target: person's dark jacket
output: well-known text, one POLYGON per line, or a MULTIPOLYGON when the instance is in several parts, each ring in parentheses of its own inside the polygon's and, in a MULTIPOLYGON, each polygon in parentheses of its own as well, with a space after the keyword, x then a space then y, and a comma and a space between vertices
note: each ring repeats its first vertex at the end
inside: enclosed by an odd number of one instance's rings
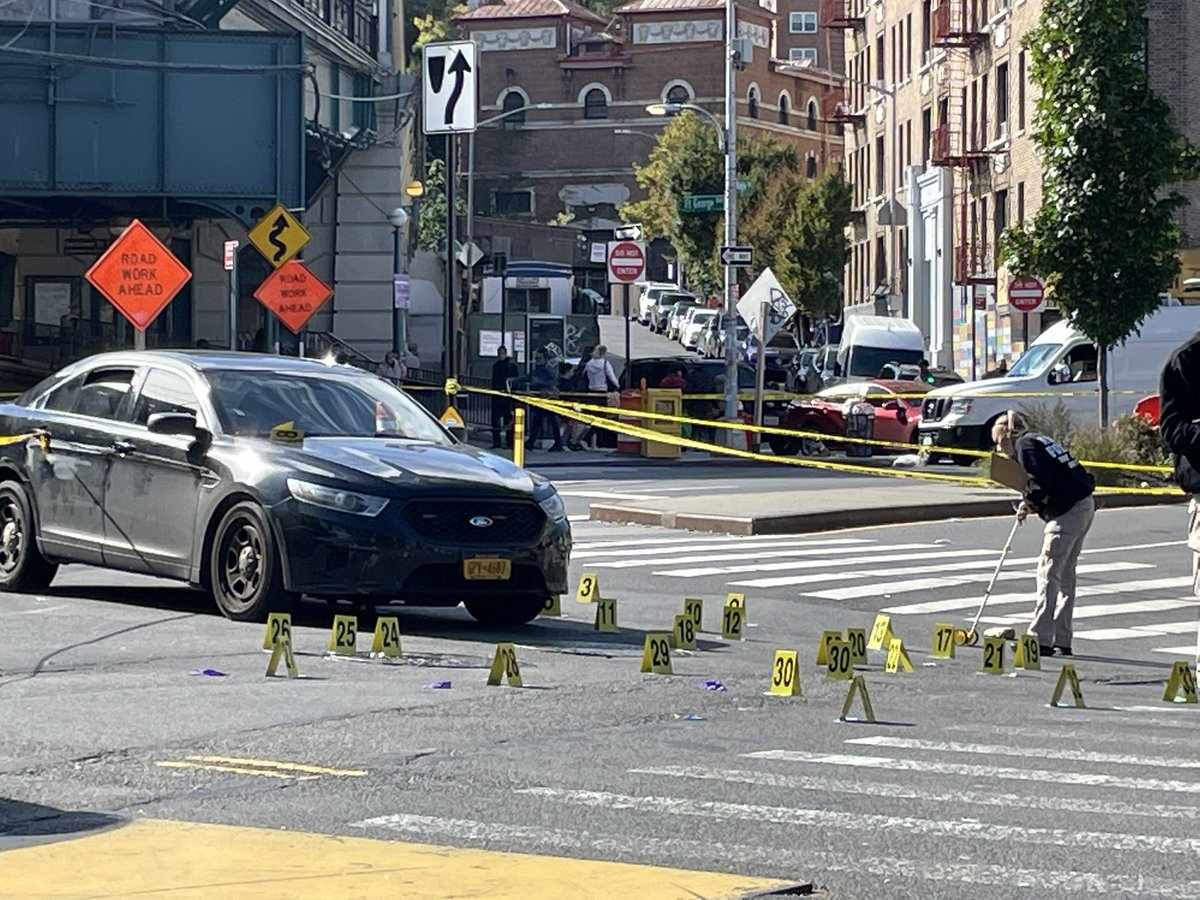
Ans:
POLYGON ((1164 443, 1173 455, 1176 481, 1183 490, 1191 494, 1200 494, 1200 400, 1200 333, 1176 350, 1164 367, 1160 384, 1160 433, 1164 443))
POLYGON ((519 370, 511 358, 503 360, 497 360, 492 367, 490 388, 494 390, 508 391, 508 379, 515 378, 519 375, 519 370))
POLYGON ((547 362, 540 365, 534 365, 531 370, 530 377, 530 387, 532 391, 539 393, 552 393, 558 388, 558 375, 557 368, 554 363, 547 362))
POLYGON ((1093 493, 1095 485, 1094 478, 1066 448, 1047 436, 1031 432, 1020 435, 1015 442, 1015 454, 1028 476, 1024 498, 1043 520, 1053 519, 1065 513, 1077 503, 1093 493))

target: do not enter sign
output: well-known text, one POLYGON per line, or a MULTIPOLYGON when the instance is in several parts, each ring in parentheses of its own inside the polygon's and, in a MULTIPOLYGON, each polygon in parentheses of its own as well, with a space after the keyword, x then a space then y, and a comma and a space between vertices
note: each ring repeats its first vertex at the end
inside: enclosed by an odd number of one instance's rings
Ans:
POLYGON ((646 269, 646 254, 645 243, 640 241, 612 241, 607 244, 608 278, 609 283, 632 283, 642 279, 646 269))
POLYGON ((1044 298, 1044 285, 1040 280, 1034 277, 1018 278, 1010 282, 1008 293, 1009 302, 1016 310, 1026 313, 1035 311, 1042 305, 1044 298))

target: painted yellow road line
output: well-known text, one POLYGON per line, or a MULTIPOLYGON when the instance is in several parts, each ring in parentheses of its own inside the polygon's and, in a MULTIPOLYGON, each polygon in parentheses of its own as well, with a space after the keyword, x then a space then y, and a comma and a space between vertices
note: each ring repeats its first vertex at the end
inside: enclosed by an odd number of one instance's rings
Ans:
POLYGON ((619 863, 488 851, 251 828, 142 819, 126 827, 75 839, 6 851, 0 855, 4 877, 0 881, 0 898, 169 897, 173 900, 210 900, 214 897, 268 900, 378 896, 394 900, 477 897, 492 900, 560 900, 567 892, 576 900, 644 897, 658 900, 737 897, 750 892, 777 889, 784 884, 778 880, 619 863))
POLYGON ((184 759, 199 762, 217 763, 240 766, 252 766, 287 771, 293 771, 321 775, 326 775, 346 777, 360 777, 368 774, 366 770, 346 769, 337 769, 289 762, 244 758, 198 755, 188 755, 184 759))
POLYGON ((205 764, 195 762, 179 761, 156 761, 155 765, 160 767, 204 770, 291 780, 317 780, 319 775, 295 775, 282 772, 227 765, 205 764))

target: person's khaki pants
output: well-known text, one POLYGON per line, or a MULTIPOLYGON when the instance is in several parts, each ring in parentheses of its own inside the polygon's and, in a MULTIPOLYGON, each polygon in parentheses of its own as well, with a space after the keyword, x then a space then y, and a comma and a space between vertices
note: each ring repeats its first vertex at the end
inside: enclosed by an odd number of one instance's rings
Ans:
POLYGON ((1071 648, 1073 633, 1072 622, 1076 591, 1076 569, 1084 539, 1092 524, 1095 511, 1094 499, 1090 496, 1078 502, 1063 514, 1046 522, 1043 546, 1037 569, 1037 598, 1033 618, 1027 633, 1036 635, 1041 646, 1071 648))

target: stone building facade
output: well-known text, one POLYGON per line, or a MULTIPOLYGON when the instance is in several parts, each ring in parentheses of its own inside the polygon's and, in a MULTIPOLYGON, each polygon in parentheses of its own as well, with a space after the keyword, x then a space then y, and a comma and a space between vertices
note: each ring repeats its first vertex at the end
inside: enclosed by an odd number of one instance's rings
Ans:
MULTIPOLYGON (((1041 204, 1042 162, 1031 135, 1037 99, 1022 41, 1042 13, 1037 0, 822 0, 821 25, 844 34, 847 78, 844 101, 834 116, 844 128, 848 174, 855 187, 856 220, 846 281, 846 304, 874 303, 894 314, 910 316, 928 336, 931 359, 971 377, 1023 351, 1029 341, 1060 316, 1052 305, 1025 317, 1007 303, 1007 273, 997 265, 997 238, 1007 226, 1031 216, 1041 204)), ((1154 86, 1166 95, 1186 132, 1200 138, 1200 117, 1194 111, 1195 78, 1186 53, 1188 35, 1200 35, 1200 5, 1182 0, 1152 0, 1148 26, 1148 59, 1154 86)), ((1183 216, 1191 246, 1200 246, 1196 207, 1183 216)), ((1184 253, 1186 269, 1192 261, 1192 253, 1184 253)))

